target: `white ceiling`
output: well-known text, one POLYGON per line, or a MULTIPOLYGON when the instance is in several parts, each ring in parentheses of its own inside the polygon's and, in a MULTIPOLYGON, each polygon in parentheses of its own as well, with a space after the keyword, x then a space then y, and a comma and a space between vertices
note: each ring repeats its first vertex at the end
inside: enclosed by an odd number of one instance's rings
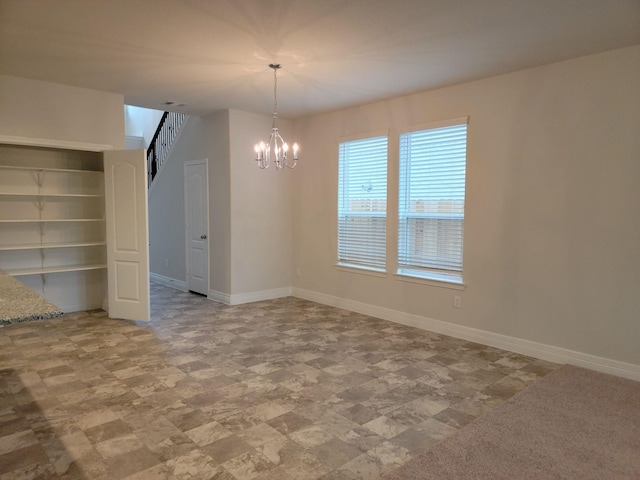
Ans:
POLYGON ((278 72, 278 112, 285 117, 294 117, 435 88, 640 43, 640 0, 0 0, 0 73, 124 94, 126 103, 163 110, 165 100, 189 105, 167 109, 200 115, 226 108, 268 113, 273 110, 273 73, 268 63, 281 63, 284 67, 278 72))

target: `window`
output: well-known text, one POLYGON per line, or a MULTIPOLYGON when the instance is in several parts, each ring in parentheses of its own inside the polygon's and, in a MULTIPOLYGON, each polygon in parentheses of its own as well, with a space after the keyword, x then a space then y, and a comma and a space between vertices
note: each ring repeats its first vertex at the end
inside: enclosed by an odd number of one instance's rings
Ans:
POLYGON ((423 130, 400 134, 399 184, 398 274, 462 283, 465 185, 467 121, 463 119, 423 130))
POLYGON ((387 192, 387 135, 345 142, 339 144, 338 224, 338 264, 381 271, 386 269, 386 214, 387 192))

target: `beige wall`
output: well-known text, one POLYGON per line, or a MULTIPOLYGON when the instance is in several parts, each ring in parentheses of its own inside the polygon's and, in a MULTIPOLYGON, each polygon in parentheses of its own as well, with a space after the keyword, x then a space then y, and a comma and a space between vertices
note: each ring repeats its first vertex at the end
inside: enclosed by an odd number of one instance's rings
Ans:
POLYGON ((124 122, 124 100, 123 95, 103 92, 8 76, 0 75, 0 135, 44 139, 66 142, 84 143, 111 146, 116 149, 123 149, 125 145, 124 122))
MULTIPOLYGON (((266 141, 271 130, 272 118, 268 116, 232 110, 230 115, 231 231, 231 294, 242 295, 291 287, 292 235, 292 208, 291 183, 295 178, 297 170, 276 171, 274 165, 264 170, 259 169, 254 160, 253 146, 261 140, 266 141)), ((289 123, 282 119, 279 125, 281 134, 287 140, 289 123)))
POLYGON ((530 342, 640 366, 640 248, 640 46, 638 46, 336 112, 300 119, 294 125, 304 153, 294 181, 294 269, 299 268, 302 276, 293 278, 295 290, 310 297, 377 307, 416 319, 441 321, 458 328, 472 328, 530 342), (397 129, 469 115, 467 185, 464 258, 465 291, 461 291, 400 281, 394 276, 396 240, 391 233, 388 245, 389 272, 386 279, 336 270, 337 143, 340 138, 390 128, 389 188, 390 230, 395 233, 397 199, 397 129), (453 309, 453 295, 463 296, 463 309, 453 309))

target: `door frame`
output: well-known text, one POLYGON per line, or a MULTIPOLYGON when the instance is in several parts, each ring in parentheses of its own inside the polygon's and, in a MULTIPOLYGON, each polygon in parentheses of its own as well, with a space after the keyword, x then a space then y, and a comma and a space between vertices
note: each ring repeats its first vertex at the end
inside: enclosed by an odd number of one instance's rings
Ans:
POLYGON ((184 201, 185 227, 185 277, 186 290, 190 292, 190 263, 189 214, 188 210, 189 206, 188 196, 189 196, 187 176, 187 169, 189 166, 203 164, 205 169, 205 207, 206 229, 207 240, 206 245, 206 249, 208 265, 206 266, 207 276, 207 281, 206 294, 208 298, 210 286, 210 240, 209 203, 209 179, 208 158, 195 160, 185 160, 183 163, 184 201))

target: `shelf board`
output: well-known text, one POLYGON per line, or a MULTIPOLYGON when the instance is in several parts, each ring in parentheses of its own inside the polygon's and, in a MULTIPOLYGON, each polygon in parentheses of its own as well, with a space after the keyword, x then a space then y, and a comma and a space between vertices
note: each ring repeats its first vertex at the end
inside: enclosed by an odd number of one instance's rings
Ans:
POLYGON ((103 171, 95 170, 70 169, 60 168, 52 168, 34 167, 11 165, 0 165, 0 169, 14 170, 31 171, 55 172, 62 173, 68 173, 91 174, 103 174, 103 171))
POLYGON ((45 223, 68 222, 102 222, 105 220, 102 218, 79 218, 75 219, 0 219, 0 223, 45 223))
POLYGON ((56 243, 29 244, 11 245, 0 245, 0 251, 28 250, 39 249, 71 248, 80 247, 98 246, 102 246, 106 245, 106 241, 95 241, 93 242, 78 242, 56 243))
POLYGON ((59 197, 94 198, 102 198, 105 196, 101 194, 78 194, 56 193, 20 193, 4 192, 0 192, 0 196, 28 197, 59 197))
POLYGON ((41 274, 83 271, 101 269, 105 269, 107 268, 106 264, 87 264, 83 265, 71 265, 48 267, 22 268, 16 269, 9 269, 3 270, 8 274, 12 276, 24 276, 41 274))

